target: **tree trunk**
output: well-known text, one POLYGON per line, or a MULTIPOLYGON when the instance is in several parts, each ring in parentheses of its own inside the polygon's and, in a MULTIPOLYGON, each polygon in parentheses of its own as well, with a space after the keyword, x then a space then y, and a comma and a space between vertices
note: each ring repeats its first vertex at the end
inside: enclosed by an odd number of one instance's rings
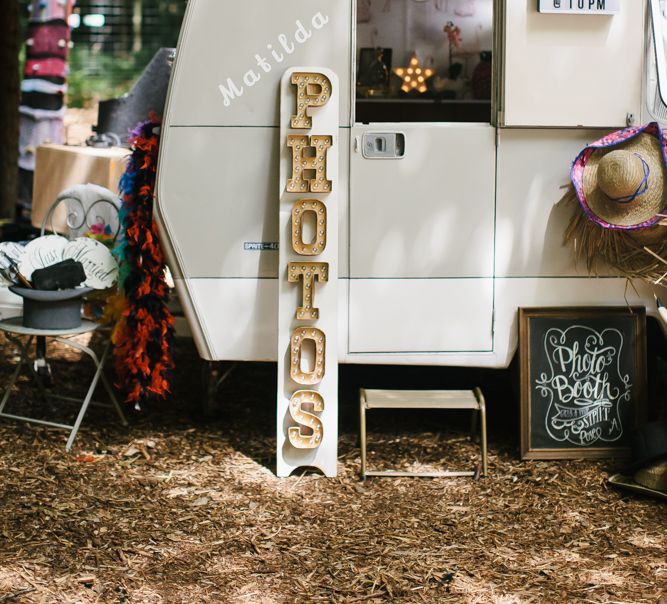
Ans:
POLYGON ((0 218, 15 218, 18 188, 18 170, 19 102, 19 1, 11 0, 2 9, 4 15, 0 19, 0 80, 0 137, 0 218))

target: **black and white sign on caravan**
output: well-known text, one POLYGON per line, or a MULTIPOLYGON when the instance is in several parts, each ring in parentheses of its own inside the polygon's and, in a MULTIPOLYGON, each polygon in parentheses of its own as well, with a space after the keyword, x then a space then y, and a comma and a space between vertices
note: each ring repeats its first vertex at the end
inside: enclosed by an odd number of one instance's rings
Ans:
POLYGON ((578 14, 597 15, 612 15, 620 13, 620 4, 619 0, 539 0, 539 12, 544 13, 578 14))

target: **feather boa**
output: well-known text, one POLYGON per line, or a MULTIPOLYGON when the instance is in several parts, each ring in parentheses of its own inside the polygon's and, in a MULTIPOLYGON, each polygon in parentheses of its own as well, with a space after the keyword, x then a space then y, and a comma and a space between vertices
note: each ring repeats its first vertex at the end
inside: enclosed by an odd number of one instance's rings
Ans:
POLYGON ((120 184, 123 203, 120 210, 121 238, 115 253, 119 260, 119 294, 123 300, 114 300, 111 306, 119 316, 112 335, 115 367, 121 386, 125 392, 127 402, 134 403, 137 408, 149 399, 164 397, 169 391, 169 374, 173 366, 171 347, 174 320, 167 307, 169 291, 164 276, 165 263, 153 217, 153 199, 158 155, 159 137, 156 131, 160 124, 153 114, 149 120, 139 125, 131 134, 130 141, 132 152, 120 184))

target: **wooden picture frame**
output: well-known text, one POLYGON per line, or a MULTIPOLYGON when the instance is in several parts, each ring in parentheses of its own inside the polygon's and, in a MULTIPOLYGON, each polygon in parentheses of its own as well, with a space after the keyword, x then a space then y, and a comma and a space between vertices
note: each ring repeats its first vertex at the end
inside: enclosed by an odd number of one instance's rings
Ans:
POLYGON ((548 307, 548 308, 519 308, 520 398, 521 459, 563 459, 628 457, 630 452, 628 436, 646 415, 646 358, 645 307, 548 307))

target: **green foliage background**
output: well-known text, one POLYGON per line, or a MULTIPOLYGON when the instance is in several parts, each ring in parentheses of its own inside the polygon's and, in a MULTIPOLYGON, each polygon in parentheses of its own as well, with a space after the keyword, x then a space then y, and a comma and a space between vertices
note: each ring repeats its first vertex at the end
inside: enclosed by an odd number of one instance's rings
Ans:
POLYGON ((143 49, 138 53, 115 53, 95 52, 89 48, 79 45, 72 49, 69 57, 70 73, 68 77, 68 91, 67 102, 70 107, 86 107, 100 100, 119 97, 128 92, 132 84, 153 56, 154 50, 143 49))
MULTIPOLYGON (((107 6, 119 11, 131 14, 135 1, 140 2, 142 11, 148 24, 142 30, 140 51, 134 53, 131 48, 119 48, 119 44, 100 44, 91 41, 91 36, 86 35, 82 30, 73 30, 74 47, 70 51, 69 58, 70 72, 68 78, 68 91, 67 104, 72 107, 84 107, 92 105, 99 100, 119 97, 128 91, 132 84, 160 47, 175 47, 186 6, 186 0, 104 0, 107 6)), ((75 11, 80 11, 82 15, 95 12, 104 14, 104 8, 96 8, 92 0, 78 0, 75 6, 75 11)), ((28 20, 28 10, 29 0, 18 0, 22 6, 22 38, 24 41, 28 20)), ((21 52, 21 71, 25 58, 25 45, 21 52)), ((109 36, 114 37, 113 28, 109 36)))

